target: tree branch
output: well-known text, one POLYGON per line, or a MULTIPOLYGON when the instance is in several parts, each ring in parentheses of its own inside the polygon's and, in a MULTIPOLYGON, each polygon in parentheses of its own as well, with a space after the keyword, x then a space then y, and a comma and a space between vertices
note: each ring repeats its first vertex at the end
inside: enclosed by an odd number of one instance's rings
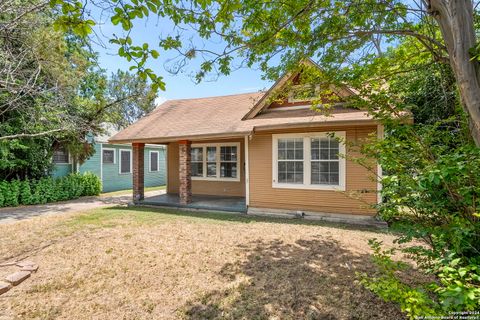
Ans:
POLYGON ((64 128, 60 128, 58 129, 54 129, 38 133, 28 134, 30 133, 24 133, 12 135, 4 136, 0 136, 0 140, 4 140, 21 138, 30 137, 36 137, 48 135, 52 133, 64 131, 68 130, 64 128))

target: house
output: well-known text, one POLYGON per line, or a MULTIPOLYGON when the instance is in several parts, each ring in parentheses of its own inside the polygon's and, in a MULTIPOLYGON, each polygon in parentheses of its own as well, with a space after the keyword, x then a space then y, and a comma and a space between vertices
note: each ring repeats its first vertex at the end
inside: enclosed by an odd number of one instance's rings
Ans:
MULTIPOLYGON (((285 74, 268 91, 206 98, 173 100, 163 103, 150 114, 113 136, 109 143, 127 143, 133 145, 133 183, 134 202, 192 208, 227 210, 258 214, 283 214, 335 220, 370 221, 377 211, 371 206, 380 200, 377 192, 380 188, 377 177, 381 175, 381 169, 373 163, 375 170, 369 170, 349 159, 358 152, 345 146, 352 144, 360 145, 373 135, 383 137, 383 127, 365 111, 346 107, 342 102, 354 92, 347 88, 332 87, 332 97, 322 97, 322 101, 335 97, 337 101, 328 115, 311 109, 312 99, 295 93, 305 89, 305 85, 298 80, 302 71, 285 74), (167 195, 144 199, 144 151, 147 144, 165 145, 167 149, 167 195), (281 98, 272 99, 273 93, 288 90, 281 98)), ((316 85, 306 88, 315 91, 316 85)))
MULTIPOLYGON (((102 192, 108 192, 127 189, 132 189, 132 147, 128 144, 112 144, 108 143, 109 137, 118 132, 113 126, 105 124, 106 134, 97 136, 88 136, 87 139, 93 146, 94 150, 94 154, 83 163, 79 164, 74 161, 65 147, 59 146, 54 149, 53 158, 54 167, 52 173, 53 177, 61 177, 73 172, 78 172, 83 173, 89 171, 97 175, 102 180, 102 192)), ((144 149, 144 167, 148 169, 145 170, 144 185, 149 187, 165 185, 166 174, 165 157, 166 150, 164 146, 160 145, 146 145, 144 149)))

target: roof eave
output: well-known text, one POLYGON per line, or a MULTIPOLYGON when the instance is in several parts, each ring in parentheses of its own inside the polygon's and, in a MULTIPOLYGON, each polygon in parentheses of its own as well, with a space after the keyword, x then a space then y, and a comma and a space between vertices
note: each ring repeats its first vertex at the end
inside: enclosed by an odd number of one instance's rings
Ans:
POLYGON ((361 125, 376 125, 380 122, 374 119, 369 119, 361 120, 355 119, 357 120, 328 121, 314 121, 306 123, 305 122, 301 123, 278 124, 270 125, 255 126, 255 132, 262 131, 276 130, 283 129, 305 128, 314 127, 342 126, 361 125))
POLYGON ((167 137, 142 138, 138 139, 139 138, 129 139, 121 139, 109 140, 109 143, 121 144, 128 143, 149 143, 164 144, 181 140, 201 140, 224 139, 242 137, 251 133, 251 131, 243 131, 227 133, 215 134, 190 135, 167 137))

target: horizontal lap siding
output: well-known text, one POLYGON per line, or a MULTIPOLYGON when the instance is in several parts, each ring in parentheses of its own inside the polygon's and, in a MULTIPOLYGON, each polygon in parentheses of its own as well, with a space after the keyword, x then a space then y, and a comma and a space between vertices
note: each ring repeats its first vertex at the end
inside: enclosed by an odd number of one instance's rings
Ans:
MULTIPOLYGON (((272 188, 272 133, 280 133, 334 131, 346 131, 346 138, 349 143, 361 141, 376 131, 376 127, 336 128, 335 127, 319 129, 310 128, 302 130, 284 130, 280 132, 256 133, 249 143, 250 169, 250 207, 285 209, 288 210, 313 211, 331 213, 363 214, 374 215, 376 211, 362 201, 372 204, 376 202, 376 184, 374 175, 361 166, 351 161, 346 160, 346 192, 323 190, 286 189, 272 188), (345 193, 360 191, 361 201, 354 199, 345 193)), ((347 156, 354 156, 356 152, 352 152, 347 150, 347 156)))
POLYGON ((94 144, 93 146, 94 150, 94 154, 91 156, 86 160, 79 166, 79 171, 80 173, 91 172, 101 179, 101 144, 94 144))
MULTIPOLYGON (((240 196, 245 196, 244 154, 244 139, 229 139, 227 140, 201 141, 195 141, 191 144, 202 143, 217 143, 236 142, 240 143, 240 181, 210 181, 192 180, 192 194, 211 195, 240 196)), ((168 150, 167 154, 168 159, 167 163, 168 169, 168 175, 167 192, 175 194, 179 192, 179 156, 178 143, 174 142, 168 144, 168 150)))
MULTIPOLYGON (((94 173, 99 177, 103 176, 102 179, 103 192, 108 192, 133 188, 132 187, 132 173, 120 174, 119 171, 119 165, 120 149, 131 150, 131 145, 117 145, 103 144, 103 148, 115 149, 115 163, 111 164, 103 164, 103 173, 101 174, 102 161, 101 160, 101 144, 95 144, 95 154, 93 155, 80 166, 80 172, 83 173, 88 171, 94 173)), ((165 149, 146 146, 144 153, 144 182, 145 187, 160 186, 165 184, 165 178, 166 174, 165 169, 165 149), (149 151, 159 151, 159 158, 160 160, 158 172, 149 172, 150 164, 149 151)))
POLYGON ((55 163, 53 166, 52 172, 51 174, 53 178, 58 178, 63 177, 69 175, 72 171, 72 164, 61 164, 55 163))

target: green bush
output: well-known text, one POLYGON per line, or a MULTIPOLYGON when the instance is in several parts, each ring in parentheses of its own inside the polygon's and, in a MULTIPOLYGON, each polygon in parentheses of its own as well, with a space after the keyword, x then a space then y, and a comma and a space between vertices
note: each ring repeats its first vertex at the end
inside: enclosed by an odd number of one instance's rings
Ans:
POLYGON ((81 182, 83 186, 83 189, 82 196, 90 196, 99 195, 101 191, 102 187, 100 179, 94 174, 90 172, 87 172, 81 176, 81 182))
POLYGON ((73 173, 67 176, 59 178, 45 177, 38 180, 24 180, 0 181, 0 207, 36 204, 45 204, 45 203, 75 199, 81 196, 91 196, 100 194, 102 188, 100 179, 92 173, 88 172, 84 174, 73 173))
POLYGON ((376 158, 383 168, 382 189, 383 202, 377 205, 380 216, 397 231, 398 251, 405 254, 414 261, 419 272, 433 279, 429 284, 406 283, 401 275, 407 272, 392 261, 389 252, 382 251, 378 242, 371 242, 374 253, 374 260, 379 272, 380 276, 361 275, 361 280, 363 285, 387 301, 396 302, 410 318, 433 315, 445 315, 460 311, 472 311, 480 309, 480 205, 480 150, 470 140, 468 134, 468 122, 461 116, 427 125, 401 125, 391 126, 385 139, 378 141, 365 147, 364 153, 376 158))
POLYGON ((20 188, 19 203, 26 205, 32 204, 32 196, 30 182, 29 180, 25 180, 20 182, 20 188))

